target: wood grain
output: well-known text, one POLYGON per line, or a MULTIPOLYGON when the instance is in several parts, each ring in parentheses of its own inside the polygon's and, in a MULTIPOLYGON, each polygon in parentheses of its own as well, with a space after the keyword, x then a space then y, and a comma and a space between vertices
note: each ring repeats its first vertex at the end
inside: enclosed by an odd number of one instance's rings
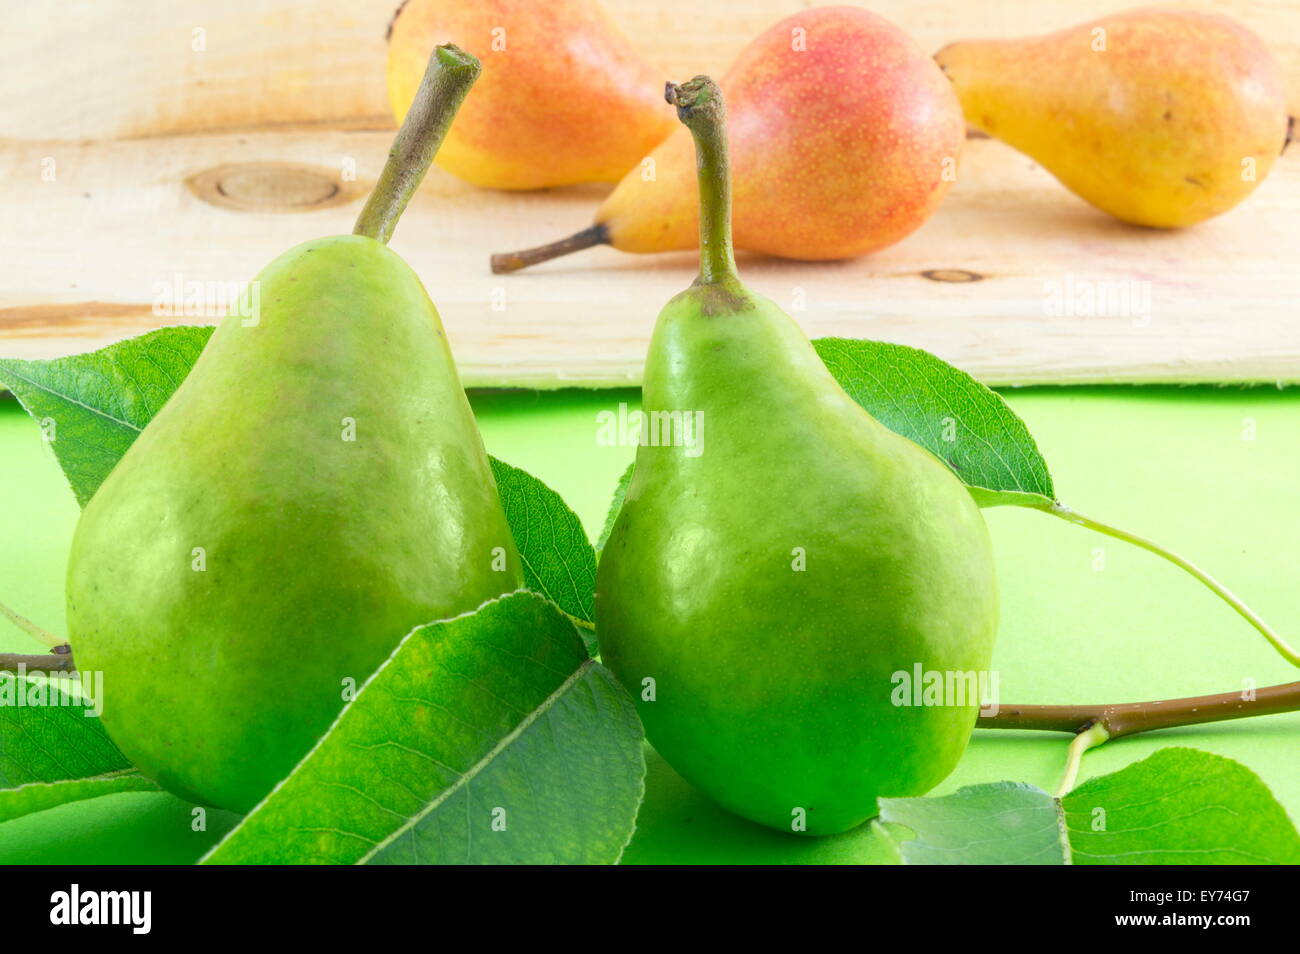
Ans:
MULTIPOLYGON (((392 137, 383 82, 384 32, 397 0, 179 0, 142 7, 124 0, 67 0, 53 17, 39 4, 17 5, 0 37, 0 202, 9 219, 0 237, 0 355, 46 357, 90 349, 162 325, 216 320, 157 308, 158 291, 182 284, 245 282, 285 248, 315 236, 348 231, 392 137)), ((1098 381, 1300 381, 1300 322, 1295 314, 1300 267, 1300 150, 1295 147, 1249 201, 1227 215, 1179 233, 1128 227, 1087 207, 1026 158, 991 140, 971 140, 956 185, 934 218, 906 241, 865 260, 823 265, 744 258, 746 280, 790 310, 810 334, 872 337, 925 347, 995 385, 1098 381)), ((693 255, 631 256, 601 248, 515 275, 492 276, 487 255, 559 237, 588 224, 603 186, 520 196, 476 190, 435 169, 392 243, 421 275, 443 314, 467 385, 534 386, 636 384, 656 311, 694 276, 693 255)), ((749 37, 801 4, 782 0, 731 2, 606 0, 613 14, 668 76, 721 71, 749 37)), ((961 37, 1020 34, 1055 28, 1133 4, 1133 0, 1039 0, 1035 3, 882 0, 869 6, 904 27, 928 50, 961 37)), ((1227 12, 1257 29, 1274 47, 1300 114, 1300 1, 1220 0, 1187 5, 1227 12)))
MULTIPOLYGON (((741 256, 747 281, 791 311, 810 334, 870 337, 924 347, 994 384, 1136 381, 1300 381, 1300 321, 1296 321, 1296 223, 1300 218, 1300 159, 1287 156, 1247 204, 1193 229, 1168 233, 1129 227, 1098 212, 1063 190, 1042 169, 995 140, 969 140, 959 180, 933 219, 904 242, 864 260, 816 265, 741 256)), ((315 131, 211 135, 84 144, 33 143, 0 153, 0 205, 28 227, 6 237, 0 293, 0 354, 35 358, 87 350, 161 325, 211 322, 216 318, 154 313, 159 290, 190 282, 226 284, 249 280, 281 251, 314 236, 347 232, 390 144, 388 132, 315 131), (207 169, 258 166, 271 158, 287 167, 334 171, 353 199, 303 211, 247 211, 213 205, 185 184, 207 169), (41 161, 51 157, 60 171, 53 183, 40 180, 41 161)), ((438 304, 468 386, 635 385, 656 313, 695 273, 692 253, 636 257, 601 248, 512 275, 490 275, 487 256, 585 226, 602 189, 592 187, 537 194, 500 194, 474 189, 435 168, 397 230, 392 245, 419 272, 438 304)))

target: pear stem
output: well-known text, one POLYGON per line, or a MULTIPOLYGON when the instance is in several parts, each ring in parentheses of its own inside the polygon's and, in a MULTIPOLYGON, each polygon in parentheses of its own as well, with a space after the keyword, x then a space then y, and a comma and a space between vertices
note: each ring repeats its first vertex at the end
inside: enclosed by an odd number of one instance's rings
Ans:
POLYGON ((1253 627, 1291 664, 1300 667, 1300 653, 1224 585, 1190 561, 1150 540, 1089 518, 1058 502, 1037 508, 1054 516, 1129 543, 1155 554, 1174 564, 1195 578, 1218 596, 1253 627))
POLYGON ((667 83, 665 91, 665 99, 676 107, 679 119, 691 132, 696 146, 700 204, 700 230, 701 264, 697 284, 714 284, 738 277, 734 257, 731 227, 732 202, 726 126, 726 110, 720 87, 708 76, 698 76, 683 84, 667 83))
POLYGON ((401 215, 423 180, 463 100, 481 72, 481 64, 475 57, 451 43, 434 49, 414 100, 392 144, 385 166, 354 227, 354 234, 367 236, 387 244, 401 215))
POLYGON ((1071 741, 1067 755, 1067 763, 1060 783, 1054 797, 1061 799, 1074 788, 1083 755, 1085 752, 1106 742, 1110 737, 1104 724, 1098 721, 1079 734, 1071 741))
POLYGON ((508 273, 584 249, 604 244, 609 244, 610 238, 607 226, 602 223, 597 223, 564 239, 543 245, 514 252, 493 254, 490 259, 491 271, 496 274, 508 273))
POLYGON ((47 646, 54 650, 67 644, 67 640, 41 627, 4 604, 0 602, 0 615, 6 618, 18 628, 47 646))

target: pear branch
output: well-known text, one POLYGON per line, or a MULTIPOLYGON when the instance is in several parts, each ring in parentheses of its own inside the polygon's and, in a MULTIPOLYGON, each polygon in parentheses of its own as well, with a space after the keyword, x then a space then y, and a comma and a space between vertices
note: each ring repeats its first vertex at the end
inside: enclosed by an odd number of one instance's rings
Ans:
POLYGON ((0 672, 74 672, 76 667, 70 649, 66 645, 46 654, 40 655, 0 653, 0 672))
POLYGON ((356 223, 353 234, 368 236, 386 244, 391 237, 398 220, 424 178, 462 102, 481 72, 481 63, 473 56, 450 43, 434 50, 415 98, 395 138, 382 173, 356 223))
POLYGON ((1058 502, 1054 501, 1036 508, 1066 521, 1130 543, 1157 555, 1179 567, 1194 577, 1229 605, 1264 637, 1290 664, 1300 667, 1300 653, 1224 585, 1190 561, 1152 541, 1087 517, 1058 502))
POLYGON ((1253 690, 1137 703, 1084 705, 1000 705, 997 714, 978 717, 976 727, 987 729, 1013 729, 1062 732, 1080 734, 1100 724, 1109 739, 1160 729, 1300 711, 1300 681, 1253 690))
POLYGON ((1003 705, 995 715, 979 717, 975 727, 986 729, 1013 729, 1064 732, 1076 735, 1070 744, 1066 768, 1055 796, 1060 799, 1073 788, 1084 753, 1112 739, 1160 729, 1300 711, 1300 681, 1264 688, 1250 693, 1238 692, 1138 703, 1089 705, 1003 705))
POLYGON ((75 669, 70 649, 66 640, 41 627, 4 604, 0 602, 0 613, 27 634, 50 647, 50 654, 22 654, 0 653, 0 671, 28 671, 69 672, 75 669))
POLYGON ((731 228, 732 205, 726 122, 726 110, 720 87, 708 76, 698 76, 683 84, 666 84, 665 99, 676 107, 679 119, 690 131, 695 140, 700 203, 700 230, 701 266, 698 284, 714 284, 736 277, 731 228))

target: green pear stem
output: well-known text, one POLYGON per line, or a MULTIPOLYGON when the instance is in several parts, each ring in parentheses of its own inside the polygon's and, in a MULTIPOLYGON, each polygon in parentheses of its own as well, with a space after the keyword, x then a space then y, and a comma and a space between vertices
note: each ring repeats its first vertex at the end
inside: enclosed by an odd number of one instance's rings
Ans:
POLYGON ((1038 506, 1042 511, 1067 521, 1124 541, 1156 554, 1187 572, 1216 594, 1262 635, 1290 664, 1300 667, 1300 653, 1277 633, 1239 598, 1209 574, 1185 558, 1147 539, 1087 517, 1058 502, 1038 506))
POLYGON ((1058 799, 1062 798, 1074 788, 1083 755, 1085 752, 1106 742, 1110 737, 1104 724, 1098 722, 1081 732, 1071 741, 1067 755, 1067 761, 1063 776, 1054 797, 1058 799))
POLYGON ((354 227, 354 234, 367 236, 387 244, 400 217, 424 178, 463 100, 481 72, 481 64, 475 57, 451 43, 434 49, 414 100, 392 144, 385 166, 354 227))
POLYGON ((715 284, 738 278, 734 256, 731 227, 732 204, 726 122, 726 109, 721 90, 709 76, 697 76, 684 84, 667 83, 665 91, 665 99, 676 108, 679 119, 691 132, 696 146, 700 207, 700 234, 701 260, 698 284, 715 284))
POLYGON ((52 649, 56 649, 67 644, 67 640, 39 626, 2 603, 0 603, 0 614, 7 618, 18 628, 52 649))

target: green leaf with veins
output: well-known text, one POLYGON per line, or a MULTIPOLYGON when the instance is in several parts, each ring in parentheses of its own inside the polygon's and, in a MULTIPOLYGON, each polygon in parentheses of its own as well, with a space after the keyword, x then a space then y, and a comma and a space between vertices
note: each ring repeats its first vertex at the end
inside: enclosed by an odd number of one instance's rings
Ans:
POLYGON ((84 506, 130 445, 185 378, 214 329, 207 327, 178 326, 165 328, 88 353, 47 360, 0 359, 0 385, 6 386, 35 420, 52 422, 52 447, 80 505, 84 506))
POLYGON ((0 823, 68 803, 128 792, 158 792, 162 789, 154 782, 133 769, 123 769, 112 773, 82 778, 73 778, 52 782, 33 782, 14 788, 0 789, 0 823))
POLYGON ((943 797, 881 799, 876 834, 896 841, 903 864, 1066 864, 1219 865, 1300 863, 1300 834, 1262 780, 1239 762, 1195 749, 1170 746, 1113 774, 1095 777, 1058 800, 1034 786, 1005 782, 966 787, 943 797))
POLYGON ((596 564, 595 553, 578 517, 554 490, 523 470, 490 458, 500 498, 523 564, 526 586, 548 598, 577 621, 592 622, 596 564))
POLYGON ((893 829, 904 865, 972 864, 1061 865, 1066 863, 1055 801, 1050 795, 1033 786, 1009 781, 961 788, 952 795, 935 798, 893 798, 880 800, 880 823, 898 825, 915 832, 914 838, 893 829))
POLYGON ((153 791, 159 787, 139 775, 107 736, 99 719, 88 715, 74 681, 63 677, 29 676, 21 678, 10 672, 0 672, 0 822, 69 802, 125 791, 153 791))
POLYGON ((342 712, 334 725, 296 769, 205 858, 205 863, 457 864, 462 863, 611 863, 618 860, 633 830, 644 787, 643 733, 631 699, 608 671, 590 659, 572 622, 551 604, 532 593, 518 592, 487 603, 476 612, 413 630, 342 712))
POLYGON ((885 426, 931 451, 965 482, 981 506, 1008 505, 1044 506, 1054 500, 1054 488, 1047 465, 1026 425, 996 393, 958 369, 925 351, 897 344, 841 338, 822 338, 812 342, 820 357, 848 395, 885 426))
POLYGON ((1074 864, 1207 865, 1300 864, 1300 834, 1264 782, 1248 768, 1232 759, 1189 748, 1170 746, 1117 773, 1090 779, 1061 799, 1074 864))
POLYGON ((606 519, 605 523, 595 548, 597 552, 603 550, 625 498, 634 471, 635 463, 628 466, 619 479, 606 519))
POLYGON ((130 764, 107 736, 99 719, 90 715, 72 679, 65 677, 26 676, 21 679, 11 672, 0 672, 0 789, 8 789, 35 782, 45 783, 98 775, 129 768, 130 764), (41 699, 33 700, 33 693, 41 693, 41 699))

